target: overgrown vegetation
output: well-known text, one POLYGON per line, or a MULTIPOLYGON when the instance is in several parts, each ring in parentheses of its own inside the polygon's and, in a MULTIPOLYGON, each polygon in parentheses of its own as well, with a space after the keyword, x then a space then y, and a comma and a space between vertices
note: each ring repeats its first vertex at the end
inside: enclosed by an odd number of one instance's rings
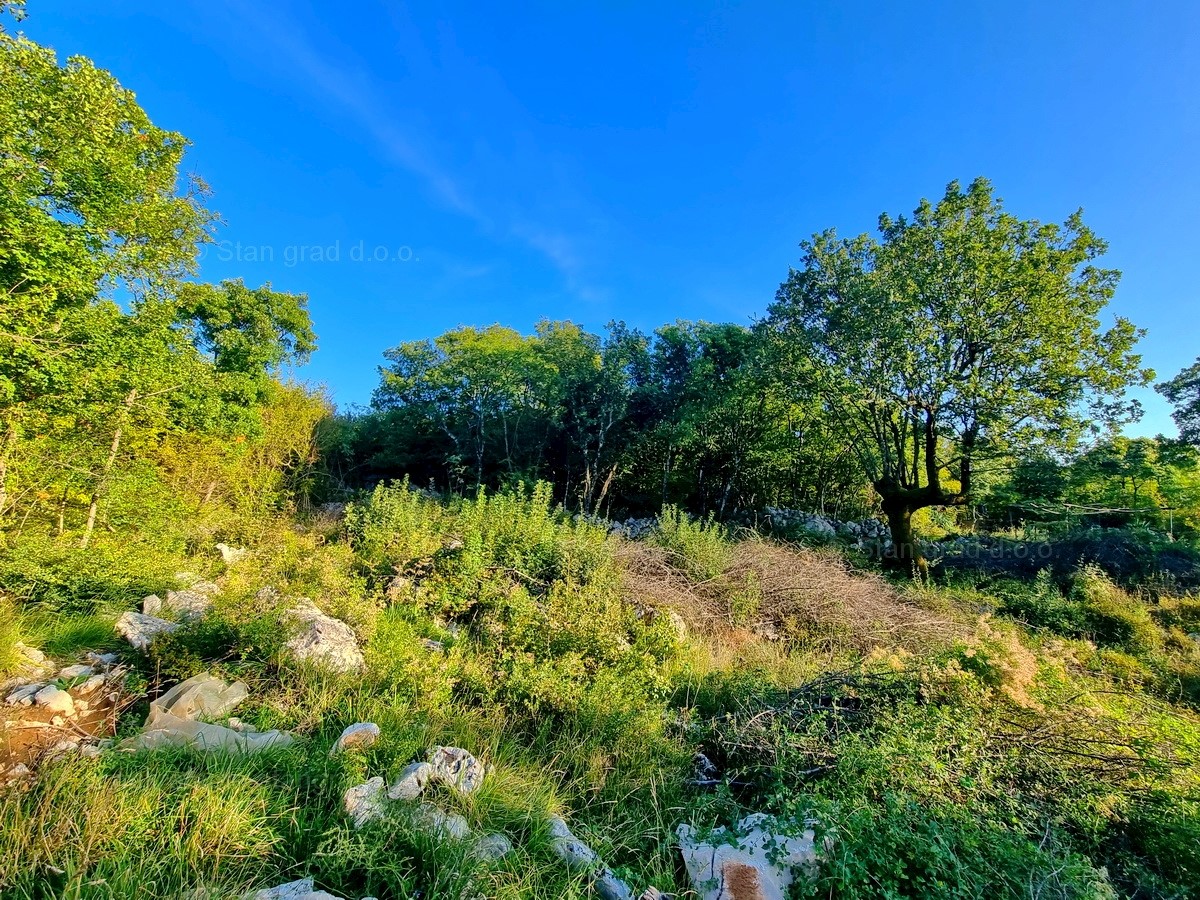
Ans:
MULTIPOLYGON (((1119 652, 1147 671, 1166 655, 1162 631, 1191 621, 1193 601, 1175 600, 1150 613, 1093 570, 1081 571, 1065 594, 1049 577, 996 589, 1005 617, 1056 603, 1083 609, 1080 619, 1025 616, 1033 631, 979 614, 972 591, 900 586, 849 569, 834 553, 732 536, 668 510, 654 542, 631 542, 556 508, 548 485, 444 502, 400 484, 380 487, 348 508, 343 522, 320 518, 267 532, 250 557, 223 574, 215 613, 162 639, 146 659, 126 654, 153 691, 203 670, 246 681, 253 691, 242 717, 260 729, 289 728, 301 738, 294 748, 257 757, 198 757, 170 751, 59 762, 27 789, 6 794, 0 832, 0 880, 8 896, 115 896, 134 888, 171 897, 201 885, 231 897, 253 885, 302 873, 344 896, 451 896, 467 887, 497 897, 586 896, 586 884, 557 865, 548 849, 545 817, 559 811, 637 887, 674 885, 673 828, 681 821, 721 825, 752 809, 817 821, 832 840, 820 877, 801 889, 815 896, 1028 896, 1029 887, 1059 896, 1182 896, 1198 886, 1191 845, 1200 837, 1200 717, 1168 700, 1155 678, 1125 677, 1108 657, 1119 652), (486 789, 468 802, 441 797, 479 829, 502 829, 517 839, 516 855, 488 865, 400 820, 355 831, 340 810, 341 792, 370 772, 392 775, 434 742, 467 746, 496 765, 486 789), (358 679, 317 676, 282 656, 278 616, 288 596, 310 595, 354 625, 366 649, 368 671, 358 679), (378 722, 385 738, 364 754, 328 757, 327 750, 343 726, 359 719, 378 722), (723 774, 715 790, 692 784, 692 756, 699 751, 723 774)), ((113 614, 84 579, 43 596, 63 621, 113 614)), ((43 600, 26 593, 19 616, 35 616, 43 600)), ((124 734, 141 724, 135 709, 121 723, 124 734)))

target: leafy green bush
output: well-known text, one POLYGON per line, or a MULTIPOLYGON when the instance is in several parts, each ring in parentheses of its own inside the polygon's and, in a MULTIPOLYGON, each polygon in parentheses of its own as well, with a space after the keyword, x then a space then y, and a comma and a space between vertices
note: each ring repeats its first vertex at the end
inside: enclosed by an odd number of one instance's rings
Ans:
POLYGON ((875 897, 898 898, 1027 898, 1032 895, 1085 900, 1116 900, 1117 894, 1104 870, 1096 867, 1085 856, 1066 847, 1059 835, 1042 836, 1015 824, 963 807, 945 803, 927 804, 908 794, 887 792, 870 804, 818 802, 809 811, 821 822, 837 822, 827 834, 833 838, 832 848, 816 879, 802 886, 802 896, 828 898, 875 897))
POLYGON ((717 578, 727 567, 731 558, 731 550, 726 530, 711 516, 706 519, 694 519, 678 507, 669 505, 664 507, 658 518, 652 541, 672 554, 679 568, 687 572, 696 582, 717 578))
POLYGON ((281 620, 273 616, 239 620, 224 615, 219 608, 200 619, 185 624, 174 631, 160 636, 154 642, 150 651, 150 666, 163 679, 181 681, 203 672, 208 672, 229 679, 240 678, 249 667, 259 667, 275 658, 282 647, 285 634, 281 620))
POLYGON ((1097 565, 1083 566, 1072 580, 1071 597, 1084 612, 1087 634, 1099 644, 1120 647, 1135 655, 1147 656, 1161 649, 1162 635, 1152 618, 1146 604, 1117 587, 1097 565))
POLYGON ((1160 600, 1156 608, 1152 609, 1152 614, 1163 627, 1175 627, 1190 633, 1200 631, 1200 597, 1190 596, 1178 598, 1165 597, 1160 600))
POLYGON ((1005 578, 991 587, 1001 602, 1001 612, 1034 628, 1044 629, 1069 637, 1079 637, 1085 635, 1088 623, 1086 614, 1081 605, 1067 598, 1059 588, 1049 569, 1041 569, 1031 582, 1005 578))
POLYGON ((666 692, 665 670, 677 646, 667 621, 643 621, 623 599, 620 570, 613 553, 613 541, 602 527, 570 518, 554 505, 548 484, 438 504, 401 484, 381 486, 347 513, 351 540, 364 567, 380 580, 394 572, 408 586, 405 601, 386 615, 385 638, 396 643, 397 660, 374 656, 379 673, 406 685, 426 683, 417 666, 407 662, 419 634, 445 641, 447 635, 460 634, 453 642, 471 648, 470 664, 434 664, 443 680, 454 685, 456 695, 481 706, 501 705, 523 716, 587 716, 596 722, 606 708, 615 715, 631 709, 653 717, 666 692))

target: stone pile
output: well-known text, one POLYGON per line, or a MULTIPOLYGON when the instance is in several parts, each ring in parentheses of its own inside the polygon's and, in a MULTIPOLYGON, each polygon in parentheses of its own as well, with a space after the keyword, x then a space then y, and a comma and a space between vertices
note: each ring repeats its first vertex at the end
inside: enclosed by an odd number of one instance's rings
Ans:
POLYGON ((16 649, 28 662, 20 667, 19 674, 0 685, 0 697, 3 701, 3 716, 0 720, 0 784, 29 776, 39 763, 67 752, 75 751, 89 755, 98 754, 100 745, 109 744, 112 713, 122 694, 126 670, 117 664, 117 655, 88 653, 82 663, 58 667, 40 651, 17 644, 16 649))

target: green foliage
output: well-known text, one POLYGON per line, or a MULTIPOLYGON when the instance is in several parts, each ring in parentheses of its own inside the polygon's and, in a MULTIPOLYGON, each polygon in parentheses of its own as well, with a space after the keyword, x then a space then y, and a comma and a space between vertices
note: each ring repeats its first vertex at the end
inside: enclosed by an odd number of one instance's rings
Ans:
POLYGON ((1162 638, 1145 603, 1127 594, 1111 582, 1102 571, 1093 566, 1086 566, 1074 577, 1070 597, 1083 609, 1088 635, 1098 643, 1120 647, 1135 655, 1148 656, 1161 649, 1162 638))
POLYGON ((993 589, 1002 602, 1001 611, 1033 628, 1044 629, 1066 636, 1077 637, 1085 634, 1088 625, 1086 613, 1082 606, 1064 596, 1049 569, 1041 569, 1031 582, 1012 579, 997 583, 993 589))
POLYGON ((1196 363, 1184 369, 1173 378, 1156 386, 1156 390, 1175 406, 1173 417, 1179 430, 1181 439, 1194 445, 1200 445, 1200 358, 1196 363))
POLYGON ((722 574, 728 566, 731 556, 729 541, 724 527, 717 523, 712 516, 706 519, 694 519, 678 507, 665 506, 659 516, 652 540, 672 554, 679 567, 695 580, 703 581, 715 578, 722 574))
POLYGON ((23 635, 15 605, 4 594, 0 592, 0 681, 16 673, 24 661, 23 656, 16 645, 23 642, 23 635))
POLYGON ((647 511, 675 502, 691 510, 712 510, 721 518, 768 503, 825 506, 856 514, 868 504, 849 447, 826 429, 818 403, 795 400, 778 377, 770 345, 760 334, 738 325, 678 321, 648 336, 611 322, 605 336, 588 333, 569 322, 543 322, 528 337, 501 327, 455 329, 430 341, 404 343, 390 350, 370 414, 345 420, 335 459, 336 469, 373 481, 401 476, 459 491, 468 484, 510 487, 522 480, 550 479, 567 505, 593 515, 604 509, 647 511))
POLYGON ((180 553, 149 544, 131 541, 99 544, 85 551, 69 544, 41 539, 26 538, 0 553, 0 588, 22 606, 35 607, 44 612, 89 613, 123 607, 151 593, 161 593, 177 584, 173 576, 181 567, 183 558, 180 553))
MULTIPOLYGON (((640 622, 621 601, 619 572, 604 528, 570 519, 552 505, 549 484, 460 500, 443 506, 401 484, 377 487, 367 499, 348 508, 346 521, 351 541, 367 570, 382 584, 397 576, 388 593, 408 602, 388 616, 386 628, 403 660, 417 633, 440 640, 461 630, 453 645, 469 640, 473 658, 441 673, 474 703, 507 705, 531 715, 568 714, 616 729, 615 720, 664 694, 664 666, 675 646, 663 637, 666 625, 640 622)), ((380 660, 381 667, 403 682, 414 681, 413 665, 380 660)))
POLYGON ((979 817, 976 812, 945 803, 930 807, 905 794, 885 793, 876 803, 862 806, 834 803, 817 805, 814 814, 840 823, 831 835, 835 841, 828 865, 802 896, 823 897, 906 897, 923 898, 1028 897, 1030 892, 1080 900, 1116 900, 1118 895, 1104 870, 1093 866, 1085 856, 1067 849, 1057 840, 1036 843, 1009 823, 979 817))
MULTIPOLYGON (((804 262, 780 287, 764 329, 778 344, 797 392, 819 397, 835 430, 845 434, 871 478, 893 527, 904 530, 914 509, 961 503, 972 496, 975 463, 1024 448, 1069 445, 1091 417, 1105 425, 1125 420, 1132 411, 1121 399, 1126 385, 1144 383, 1151 377, 1132 350, 1140 333, 1124 318, 1103 331, 1099 315, 1114 293, 1119 273, 1095 265, 1106 246, 1075 213, 1061 226, 1021 220, 1004 210, 991 185, 981 177, 965 189, 953 181, 937 204, 923 200, 910 218, 881 216, 879 242, 866 235, 843 240, 830 230, 803 244, 804 262)), ((914 556, 911 534, 900 534, 900 557, 914 556)))
POLYGON ((1168 897, 1196 888, 1186 847, 1195 834, 1194 806, 1188 798, 1195 787, 1198 729, 1195 718, 1161 711, 1135 694, 1108 704, 1110 693, 1052 667, 1027 686, 1037 702, 1017 705, 993 675, 1009 666, 995 652, 1004 639, 995 632, 982 643, 992 646, 990 660, 956 653, 939 662, 892 656, 884 666, 823 675, 796 687, 763 687, 773 676, 761 672, 749 691, 734 686, 750 673, 730 673, 730 686, 694 709, 706 727, 705 751, 718 756, 742 788, 741 802, 801 821, 810 820, 831 843, 816 880, 800 886, 800 895, 818 897, 1028 897, 1030 888, 1056 896, 1116 898, 1140 883, 1152 897, 1168 897), (1159 814, 1172 825, 1159 836, 1151 823, 1159 814))

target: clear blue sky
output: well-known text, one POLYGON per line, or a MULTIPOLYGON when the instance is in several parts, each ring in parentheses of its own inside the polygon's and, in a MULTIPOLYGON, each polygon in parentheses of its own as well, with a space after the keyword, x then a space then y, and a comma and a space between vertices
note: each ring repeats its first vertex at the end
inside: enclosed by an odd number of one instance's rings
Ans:
MULTIPOLYGON (((460 325, 499 322, 527 331, 540 317, 569 318, 595 330, 614 317, 647 329, 677 318, 747 322, 764 310, 806 236, 829 226, 848 234, 873 229, 879 211, 905 212, 955 178, 990 177, 1014 214, 1059 221, 1076 208, 1112 246, 1107 262, 1126 273, 1113 309, 1146 328, 1145 361, 1168 377, 1200 355, 1200 4, 1192 0, 1141 2, 827 2, 634 4, 355 3, 30 0, 24 33, 67 54, 90 55, 135 91, 158 125, 184 132, 195 143, 187 164, 209 182, 226 225, 202 264, 207 280, 235 276, 309 294, 322 349, 300 375, 327 384, 341 405, 368 400, 383 348, 460 325), (338 260, 313 259, 313 247, 338 249, 338 260)), ((1149 392, 1141 432, 1174 432, 1165 406, 1149 392)))

